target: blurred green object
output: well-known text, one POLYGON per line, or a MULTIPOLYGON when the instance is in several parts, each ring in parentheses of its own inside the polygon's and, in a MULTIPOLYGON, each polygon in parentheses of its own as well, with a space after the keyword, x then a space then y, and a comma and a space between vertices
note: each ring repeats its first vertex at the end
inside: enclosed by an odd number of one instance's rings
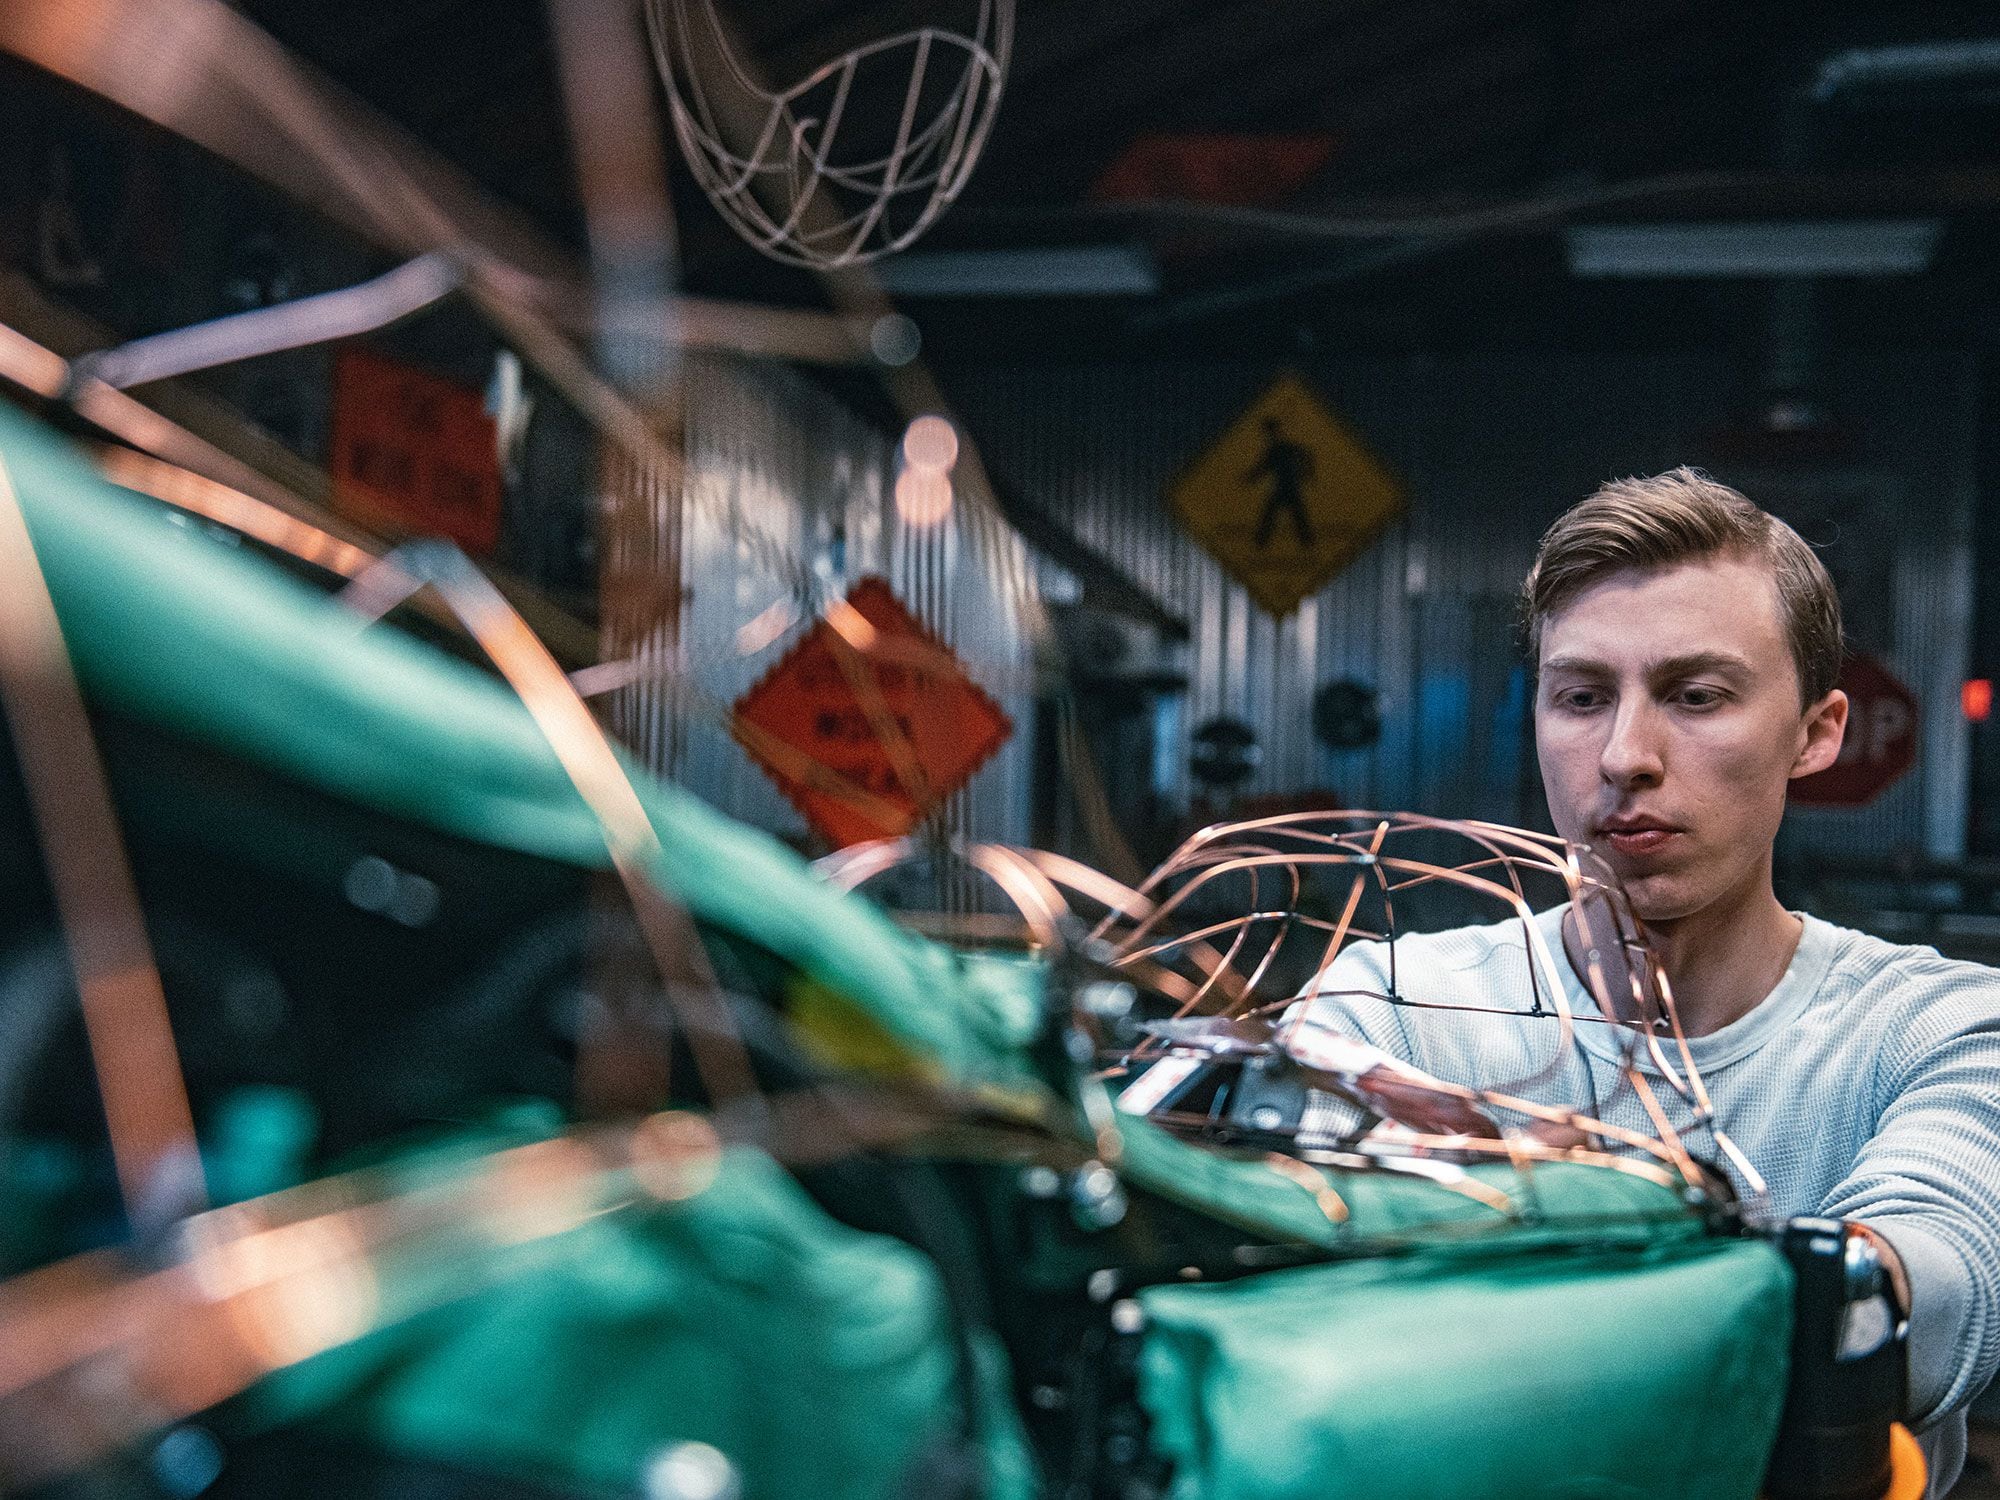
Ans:
POLYGON ((1395 1500, 1748 1500, 1757 1494, 1784 1397, 1791 1312, 1789 1269, 1767 1243, 1741 1240, 1678 1243, 1640 1251, 1473 1259, 1425 1255, 1279 1271, 1224 1285, 1162 1286, 1139 1294, 1147 1318, 1139 1396, 1153 1420, 1153 1445, 1176 1464, 1171 1500, 1320 1500, 1335 1495, 1395 1500))
POLYGON ((71 1246, 78 1238, 78 1226, 67 1221, 76 1213, 85 1172, 77 1150, 65 1141, 0 1134, 0 1258, 0 1277, 25 1270, 50 1259, 54 1247, 71 1246))
POLYGON ((235 1089, 219 1100, 201 1137, 204 1173, 212 1199, 218 1203, 238 1202, 298 1185, 304 1179, 319 1125, 311 1099, 299 1090, 273 1086, 246 1086, 235 1089))
MULTIPOLYGON (((217 544, 201 526, 105 481, 65 439, 0 402, 0 448, 42 565, 78 675, 89 698, 382 812, 485 844, 595 869, 609 865, 603 834, 529 714, 503 683, 387 626, 366 628, 342 605, 253 555, 217 544)), ((1029 1079, 1021 1057, 944 949, 906 935, 877 909, 826 887, 783 845, 638 772, 633 776, 663 849, 649 873, 705 923, 756 940, 828 990, 862 1003, 887 1038, 942 1075, 965 1084, 1020 1085, 1029 1079)))
MULTIPOLYGON (((683 1202, 638 1202, 506 1255, 505 1274, 468 1296, 281 1372, 258 1386, 237 1421, 255 1429, 302 1421, 357 1434, 385 1450, 445 1462, 463 1470, 619 1493, 642 1493, 648 1463, 677 1442, 711 1444, 738 1468, 744 1496, 859 1500, 944 1492, 955 1461, 983 1471, 987 1500, 1021 1500, 1032 1492, 1031 1466, 1007 1394, 1006 1360, 983 1336, 975 1336, 979 1408, 968 1430, 950 1311, 931 1262, 898 1241, 849 1229, 828 1218, 776 1164, 753 1150, 730 1148, 713 1183, 683 1202)), ((465 1146, 412 1153, 398 1169, 417 1181, 453 1169, 465 1146)))

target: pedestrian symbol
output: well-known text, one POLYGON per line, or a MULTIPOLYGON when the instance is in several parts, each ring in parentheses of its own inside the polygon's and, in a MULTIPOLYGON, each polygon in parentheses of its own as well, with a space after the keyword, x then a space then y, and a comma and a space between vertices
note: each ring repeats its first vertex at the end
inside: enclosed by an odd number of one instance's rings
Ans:
POLYGON ((1255 546, 1260 552, 1269 549, 1277 518, 1282 514, 1291 520, 1300 548, 1310 550, 1315 536, 1305 507, 1304 486, 1312 480, 1315 466, 1311 450, 1284 438, 1280 421, 1272 415, 1263 418, 1268 444, 1264 457, 1243 476, 1250 481, 1268 473, 1272 482, 1257 527, 1255 546))
POLYGON ((1169 505, 1180 522, 1272 615, 1287 616, 1370 544, 1403 507, 1401 487, 1358 438, 1298 377, 1286 374, 1273 384, 1187 468, 1169 489, 1169 505))

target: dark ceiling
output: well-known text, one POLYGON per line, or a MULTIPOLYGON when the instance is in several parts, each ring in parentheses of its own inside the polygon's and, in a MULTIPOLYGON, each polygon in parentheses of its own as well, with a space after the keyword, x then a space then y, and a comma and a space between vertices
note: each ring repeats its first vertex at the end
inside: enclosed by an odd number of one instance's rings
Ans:
MULTIPOLYGON (((1073 357, 1309 348, 1408 348, 1473 343, 1653 346, 1725 340, 1759 317, 1769 288, 1751 281, 1581 281, 1567 272, 1558 228, 1565 219, 1680 219, 1940 213, 1950 224, 1933 268, 1921 276, 1828 285, 1823 313, 1834 338, 1982 345, 1995 303, 1995 222, 2000 203, 2000 74, 1810 106, 1798 102, 1822 59, 1852 47, 2000 35, 1991 6, 1786 5, 1738 0, 1020 0, 1011 74, 990 144, 965 194, 919 249, 1138 244, 1158 261, 1162 286, 1154 296, 1036 301, 965 298, 912 303, 932 348, 1073 357), (1168 203, 1103 202, 1092 187, 1136 139, 1161 134, 1315 137, 1323 160, 1270 206, 1290 218, 1234 226, 1168 203), (1511 204, 1529 206, 1510 232, 1333 238, 1317 220, 1447 214, 1511 204), (1592 211, 1590 193, 1689 172, 1724 175, 1592 211)), ((543 0, 248 0, 243 8, 296 52, 573 244, 582 236, 543 0)), ((968 27, 976 0, 736 0, 735 19, 768 77, 792 80, 846 48, 923 21, 968 27)), ((810 277, 766 261, 734 238, 681 170, 675 184, 688 286, 707 293, 809 304, 821 295, 810 277)), ((901 101, 887 92, 853 108, 887 110, 901 101)))

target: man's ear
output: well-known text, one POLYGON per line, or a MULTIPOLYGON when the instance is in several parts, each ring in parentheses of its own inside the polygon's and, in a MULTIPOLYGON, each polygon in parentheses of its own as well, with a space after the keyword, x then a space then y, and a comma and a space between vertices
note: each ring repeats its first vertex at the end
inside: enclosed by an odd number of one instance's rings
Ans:
POLYGON ((1800 748, 1788 775, 1794 779, 1822 771, 1833 765, 1843 744, 1849 713, 1849 698, 1843 690, 1835 689, 1807 710, 1802 720, 1800 748))

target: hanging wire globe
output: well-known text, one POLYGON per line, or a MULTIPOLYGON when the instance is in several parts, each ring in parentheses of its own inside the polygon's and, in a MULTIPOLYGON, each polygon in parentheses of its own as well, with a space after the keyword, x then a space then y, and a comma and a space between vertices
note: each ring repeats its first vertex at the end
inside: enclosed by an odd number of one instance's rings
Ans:
POLYGON ((928 24, 845 52, 778 93, 766 87, 742 58, 712 0, 644 0, 649 34, 685 160, 717 210, 752 246, 781 261, 822 270, 858 264, 909 246, 954 201, 968 179, 994 122, 1011 50, 1015 0, 981 0, 970 36, 928 24))

